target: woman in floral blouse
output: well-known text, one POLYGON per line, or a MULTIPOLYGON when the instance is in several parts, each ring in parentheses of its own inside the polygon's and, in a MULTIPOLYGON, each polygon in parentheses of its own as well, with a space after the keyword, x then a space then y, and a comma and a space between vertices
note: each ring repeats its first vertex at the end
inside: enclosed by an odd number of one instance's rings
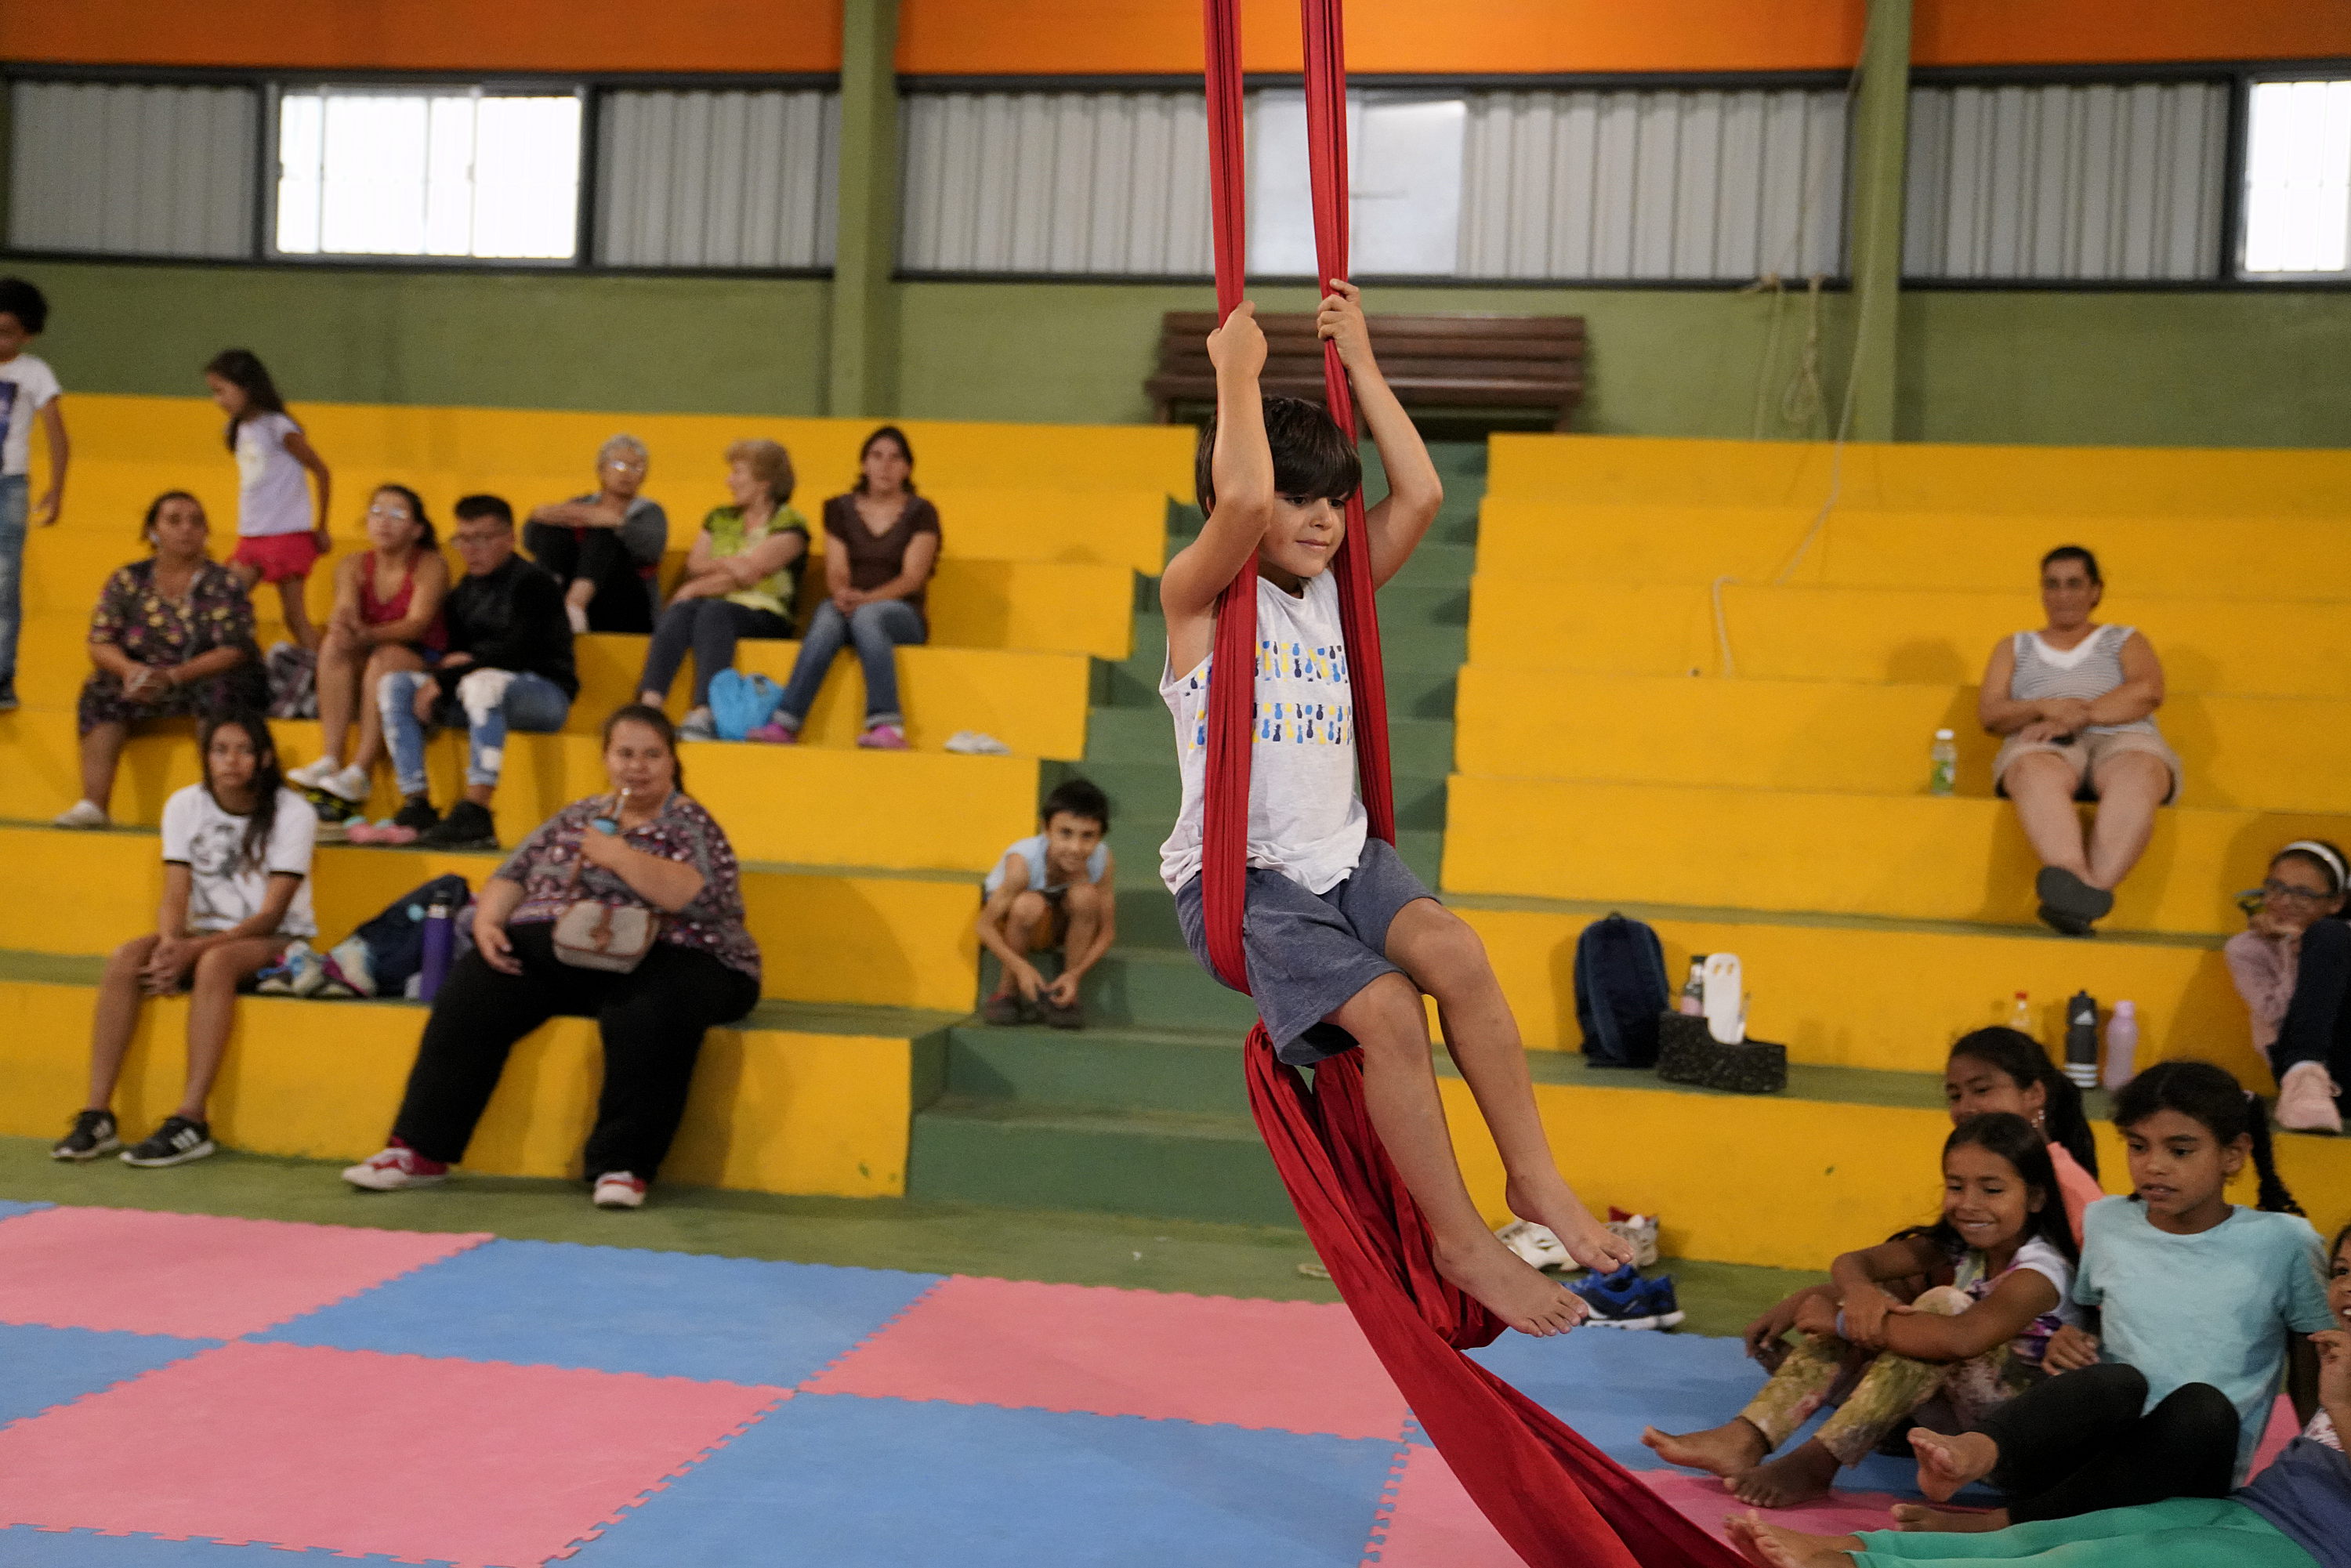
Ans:
POLYGON ((454 966, 436 998, 387 1148, 342 1174, 354 1186, 381 1192, 439 1182, 462 1157, 515 1042, 557 1013, 596 1018, 606 1060, 601 1093, 582 1166, 600 1207, 637 1207, 668 1149, 684 1109, 695 1060, 707 1029, 742 1018, 759 999, 760 958, 746 925, 737 863, 724 831, 684 789, 673 725, 658 708, 633 704, 615 711, 603 728, 604 761, 612 792, 571 803, 531 834, 486 883, 474 910, 474 948, 454 966), (558 956, 551 938, 562 911, 580 900, 651 909, 659 919, 657 941, 640 964, 627 974, 573 967, 558 956))
POLYGON ((185 492, 172 490, 150 504, 141 531, 152 554, 115 570, 103 589, 92 619, 88 645, 94 670, 81 689, 78 704, 83 798, 54 821, 58 827, 103 827, 117 765, 133 723, 168 717, 211 718, 239 711, 260 713, 267 706, 266 682, 255 648, 253 610, 239 579, 206 556, 207 521, 200 502, 185 492))

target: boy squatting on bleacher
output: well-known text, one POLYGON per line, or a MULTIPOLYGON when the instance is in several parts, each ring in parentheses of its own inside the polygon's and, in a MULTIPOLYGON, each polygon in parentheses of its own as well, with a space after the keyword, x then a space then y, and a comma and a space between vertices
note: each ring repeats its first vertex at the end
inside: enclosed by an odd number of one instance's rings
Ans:
MULTIPOLYGON (((1520 1332, 1544 1336, 1574 1327, 1588 1311, 1582 1300, 1506 1249, 1481 1220, 1456 1162, 1432 1065, 1423 992, 1437 999, 1447 1047, 1482 1112, 1507 1169, 1507 1200, 1514 1214, 1550 1227, 1577 1261, 1605 1273, 1633 1260, 1632 1243, 1611 1234, 1584 1207, 1554 1165, 1535 1104, 1518 1027, 1478 936, 1429 894, 1387 843, 1370 836, 1357 783, 1347 659, 1331 565, 1345 533, 1344 502, 1362 480, 1354 444, 1319 406, 1260 392, 1266 341, 1246 302, 1207 340, 1217 380, 1217 409, 1195 468, 1205 528, 1168 565, 1160 586, 1169 648, 1161 690, 1174 717, 1183 797, 1176 829, 1162 849, 1162 871, 1191 951, 1208 968, 1201 883, 1209 664, 1217 596, 1256 557, 1259 648, 1289 651, 1258 662, 1249 810, 1245 948, 1253 998, 1282 1061, 1301 1065, 1360 1046, 1367 1110, 1383 1145, 1431 1228, 1435 1262, 1447 1279, 1520 1332)), ((1334 279, 1318 314, 1319 336, 1335 342, 1389 479, 1390 492, 1365 517, 1372 581, 1387 583, 1416 549, 1442 503, 1442 486, 1417 433, 1378 370, 1355 287, 1334 279)))
POLYGON ((984 881, 985 904, 977 921, 977 936, 1002 966, 1002 979, 980 1009, 989 1024, 1010 1025, 1039 1019, 1055 1028, 1080 1029, 1085 1021, 1079 989, 1084 974, 1109 950, 1115 938, 1114 862, 1104 838, 1109 827, 1109 801, 1100 788, 1082 779, 1070 779, 1050 792, 1040 809, 1041 832, 1009 845, 984 881), (1060 975, 1048 982, 1028 955, 1056 950, 1064 954, 1060 975))

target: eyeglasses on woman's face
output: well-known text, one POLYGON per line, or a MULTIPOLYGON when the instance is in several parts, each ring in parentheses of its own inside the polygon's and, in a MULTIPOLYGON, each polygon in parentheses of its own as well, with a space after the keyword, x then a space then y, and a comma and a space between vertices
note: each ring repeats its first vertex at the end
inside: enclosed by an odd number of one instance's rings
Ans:
POLYGON ((2334 896, 2326 891, 2291 884, 2273 878, 2264 882, 2259 889, 2262 896, 2307 906, 2315 905, 2326 902, 2334 896))

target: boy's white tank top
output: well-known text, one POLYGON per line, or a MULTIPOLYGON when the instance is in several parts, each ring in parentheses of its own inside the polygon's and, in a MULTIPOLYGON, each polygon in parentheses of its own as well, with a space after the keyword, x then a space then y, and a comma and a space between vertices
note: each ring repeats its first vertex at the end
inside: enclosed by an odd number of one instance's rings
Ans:
MULTIPOLYGON (((1353 702, 1334 579, 1327 572, 1307 580, 1302 596, 1294 598, 1262 577, 1258 582, 1258 636, 1248 864, 1279 872, 1319 895, 1346 878, 1359 863, 1366 834, 1366 817, 1359 798, 1353 702)), ((1182 788, 1181 808, 1174 831, 1161 848, 1163 881, 1173 893, 1200 872, 1207 747, 1206 714, 1213 654, 1185 674, 1164 668, 1160 691, 1174 718, 1182 788)))

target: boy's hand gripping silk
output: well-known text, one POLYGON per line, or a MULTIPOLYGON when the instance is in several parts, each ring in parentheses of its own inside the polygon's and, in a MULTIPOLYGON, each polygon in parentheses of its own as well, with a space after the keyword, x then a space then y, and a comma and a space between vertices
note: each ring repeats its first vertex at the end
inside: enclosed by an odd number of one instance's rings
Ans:
MULTIPOLYGON (((1249 1089, 1255 1117, 1310 1239, 1370 1343, 1470 1496, 1513 1549, 1533 1568, 1733 1568, 1740 1559, 1556 1417, 1461 1354, 1498 1337, 1502 1322, 1436 1271, 1427 1228, 1378 1143, 1364 1105, 1360 1060, 1350 1051, 1321 1062, 1311 1088, 1299 1070, 1279 1063, 1261 1023, 1246 1047, 1249 1089)), ((1257 644, 1257 569, 1253 556, 1218 600, 1210 682, 1202 881, 1207 944, 1219 973, 1247 990, 1242 936, 1257 644)), ((1363 798, 1372 833, 1395 841, 1384 675, 1361 492, 1347 501, 1345 538, 1335 561, 1363 798)), ((1340 0, 1302 0, 1309 141, 1319 277, 1346 277, 1348 223, 1343 55, 1340 0)), ((1238 0, 1204 0, 1216 273, 1220 320, 1242 298, 1246 225, 1238 0)), ((1351 392, 1334 344, 1323 344, 1328 409, 1343 432, 1355 430, 1351 392)))

